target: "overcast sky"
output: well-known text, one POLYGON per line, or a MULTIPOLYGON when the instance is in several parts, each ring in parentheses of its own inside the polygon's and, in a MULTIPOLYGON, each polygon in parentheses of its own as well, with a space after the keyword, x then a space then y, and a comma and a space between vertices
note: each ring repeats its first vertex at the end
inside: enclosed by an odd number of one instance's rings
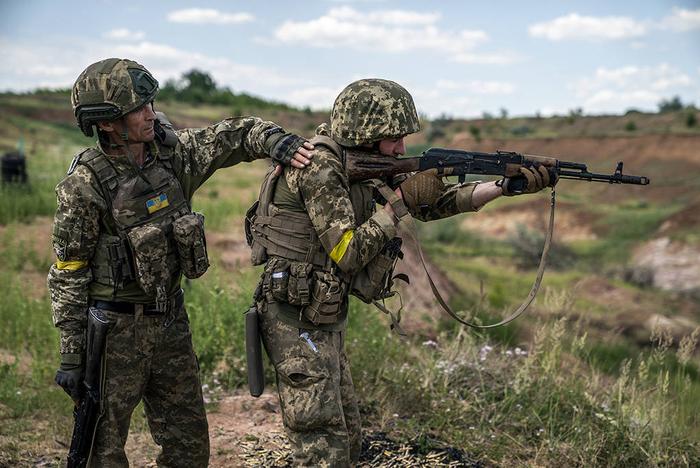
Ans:
POLYGON ((243 2, 239 1, 163 1, 95 0, 91 2, 0 0, 0 90, 22 91, 40 87, 68 87, 88 64, 107 57, 131 58, 145 65, 161 83, 195 67, 210 72, 219 85, 299 106, 328 109, 337 93, 352 80, 368 77, 390 78, 402 84, 413 94, 419 111, 429 115, 477 116, 486 111, 497 114, 503 107, 512 115, 565 113, 580 106, 587 113, 621 113, 630 108, 656 111, 658 102, 678 94, 684 102, 700 103, 700 0, 571 1, 442 1, 340 0, 243 2))

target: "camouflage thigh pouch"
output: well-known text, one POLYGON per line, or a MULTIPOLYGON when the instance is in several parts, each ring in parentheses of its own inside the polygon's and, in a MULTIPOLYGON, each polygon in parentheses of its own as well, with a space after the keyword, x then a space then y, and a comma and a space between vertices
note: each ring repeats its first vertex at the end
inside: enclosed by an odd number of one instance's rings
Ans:
POLYGON ((204 215, 195 212, 181 217, 173 222, 173 234, 177 247, 181 270, 187 278, 194 279, 203 275, 207 270, 209 266, 204 228, 204 215))
MULTIPOLYGON (((315 344, 316 351, 311 350, 309 343, 298 337, 283 354, 284 359, 277 363, 278 387, 284 423, 289 430, 302 433, 327 430, 333 428, 341 428, 345 427, 340 387, 339 350, 332 343, 333 332, 317 331, 307 331, 309 339, 315 344)), ((299 336, 300 330, 290 327, 294 338, 299 336)))

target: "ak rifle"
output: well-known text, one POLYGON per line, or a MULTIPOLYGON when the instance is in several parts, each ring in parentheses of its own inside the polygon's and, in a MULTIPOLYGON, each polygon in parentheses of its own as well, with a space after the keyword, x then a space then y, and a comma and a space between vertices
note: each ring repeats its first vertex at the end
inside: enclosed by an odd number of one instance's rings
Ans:
MULTIPOLYGON (((611 175, 590 173, 584 163, 561 161, 555 158, 502 151, 490 153, 437 148, 432 148, 423 152, 421 156, 400 158, 380 157, 375 153, 353 150, 346 151, 345 158, 346 171, 351 182, 373 179, 384 179, 396 175, 436 169, 438 176, 457 176, 460 182, 464 182, 466 175, 482 175, 508 177, 514 177, 520 174, 520 167, 543 165, 563 179, 570 179, 617 184, 649 185, 650 181, 648 177, 622 174, 623 162, 618 162, 615 172, 611 175)), ((415 242, 421 263, 435 298, 446 313, 461 324, 474 328, 481 329, 493 328, 507 324, 522 314, 534 300, 542 281, 554 228, 555 193, 552 188, 549 220, 542 253, 534 282, 528 295, 521 305, 507 317, 495 323, 483 325, 455 312, 442 297, 427 268, 423 252, 415 233, 412 218, 408 217, 406 232, 415 242)), ((514 191, 522 191, 527 183, 524 177, 512 179, 514 191)))
POLYGON ((377 157, 376 153, 353 150, 346 151, 346 170, 351 182, 372 179, 380 179, 405 173, 420 172, 436 168, 439 176, 457 176, 462 183, 467 175, 483 175, 509 177, 518 176, 520 166, 543 165, 557 173, 560 179, 570 179, 617 184, 649 185, 650 181, 648 177, 622 174, 623 162, 618 162, 615 172, 610 175, 589 172, 585 163, 562 161, 551 157, 523 154, 515 152, 499 151, 491 153, 439 148, 430 148, 419 156, 399 158, 377 157))

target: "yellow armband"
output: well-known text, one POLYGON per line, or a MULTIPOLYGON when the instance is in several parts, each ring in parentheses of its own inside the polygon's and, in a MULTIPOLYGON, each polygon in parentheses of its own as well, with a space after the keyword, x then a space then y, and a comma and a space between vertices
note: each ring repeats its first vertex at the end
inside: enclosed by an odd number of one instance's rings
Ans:
POLYGON ((344 233, 340 240, 330 253, 330 258, 337 264, 341 261, 346 252, 350 242, 354 235, 354 230, 349 230, 344 233))
POLYGON ((57 260, 55 264, 58 270, 64 270, 75 271, 84 268, 88 266, 88 262, 83 260, 63 261, 57 260))

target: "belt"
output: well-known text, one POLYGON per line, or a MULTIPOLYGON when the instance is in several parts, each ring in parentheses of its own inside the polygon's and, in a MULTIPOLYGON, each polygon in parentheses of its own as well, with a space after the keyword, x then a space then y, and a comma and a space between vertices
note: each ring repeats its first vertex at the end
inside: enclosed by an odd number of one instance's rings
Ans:
MULTIPOLYGON (((146 303, 142 304, 138 303, 95 300, 93 306, 99 309, 120 313, 133 315, 137 305, 143 305, 143 316, 153 316, 164 315, 165 311, 159 311, 155 303, 146 303)), ((179 292, 169 299, 168 310, 175 311, 184 305, 184 293, 181 288, 179 292)))

